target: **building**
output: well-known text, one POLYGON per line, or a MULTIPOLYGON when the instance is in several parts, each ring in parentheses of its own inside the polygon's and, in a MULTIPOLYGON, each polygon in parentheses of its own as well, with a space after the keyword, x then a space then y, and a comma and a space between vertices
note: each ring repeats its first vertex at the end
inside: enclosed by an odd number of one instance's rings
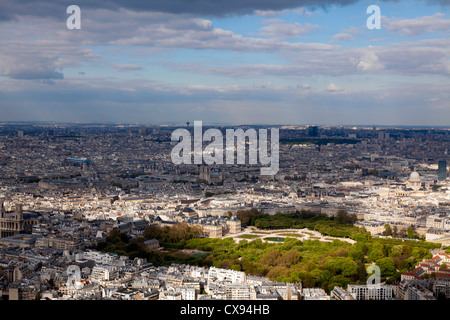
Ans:
POLYGON ((222 225, 215 221, 204 224, 202 224, 203 232, 206 237, 213 238, 218 238, 222 237, 222 225))
POLYGON ((387 285, 348 285, 347 291, 352 295, 355 300, 391 300, 393 297, 393 291, 391 286, 387 285))
POLYGON ((369 220, 371 221, 358 221, 353 225, 364 228, 366 230, 371 233, 371 235, 381 234, 385 231, 385 227, 386 222, 379 221, 373 220, 369 220))
POLYGON ((108 281, 116 279, 119 275, 118 269, 116 267, 112 266, 111 266, 98 265, 93 267, 91 275, 91 281, 95 283, 100 283, 104 281, 108 281))
POLYGON ((446 180, 446 175, 447 175, 446 171, 447 165, 446 160, 440 160, 438 163, 438 179, 439 181, 443 181, 446 180))
POLYGON ((314 125, 310 125, 312 126, 308 126, 308 136, 313 137, 318 137, 319 135, 319 130, 318 126, 314 125))
POLYGON ((39 237, 36 241, 35 247, 52 248, 62 250, 69 250, 82 249, 83 243, 81 239, 77 237, 68 236, 64 236, 50 235, 51 236, 39 237))
POLYGON ((330 300, 330 296, 328 296, 324 289, 320 288, 305 288, 302 290, 302 294, 303 300, 330 300))
POLYGON ((212 267, 209 269, 208 276, 208 283, 219 281, 234 283, 245 283, 246 281, 246 275, 244 272, 226 269, 212 267))
POLYGON ((241 232, 241 221, 235 216, 234 216, 230 219, 225 221, 228 226, 228 233, 233 234, 235 234, 241 232))
POLYGON ((159 241, 156 239, 152 239, 144 241, 144 243, 148 249, 153 250, 153 249, 157 249, 161 246, 159 246, 159 241))
POLYGON ((86 158, 66 158, 65 160, 64 158, 63 165, 64 167, 69 166, 74 166, 83 168, 83 170, 85 170, 90 166, 92 165, 92 161, 86 158))
POLYGON ((429 228, 444 230, 450 230, 450 219, 443 215, 428 215, 426 219, 426 227, 429 228))
POLYGON ((111 265, 115 263, 117 263, 120 258, 117 254, 105 252, 106 253, 93 250, 88 250, 84 252, 76 254, 76 260, 89 260, 93 261, 97 264, 106 265, 111 265))
POLYGON ((354 300, 353 296, 347 291, 340 287, 334 287, 332 291, 330 293, 331 300, 354 300))
POLYGON ((414 269, 414 270, 402 273, 401 276, 401 281, 406 280, 415 280, 420 279, 420 277, 426 272, 420 267, 418 267, 414 269))
POLYGON ((7 245, 18 246, 24 248, 28 248, 35 247, 37 241, 37 237, 32 235, 21 234, 17 234, 17 235, 1 238, 0 239, 0 245, 4 245, 9 246, 7 245))
POLYGON ((397 294, 397 298, 400 300, 435 300, 435 298, 432 291, 425 287, 426 283, 424 281, 416 280, 404 280, 399 283, 397 294))
POLYGON ((31 233, 33 225, 39 223, 41 219, 41 215, 37 213, 23 213, 22 204, 16 204, 14 212, 6 212, 3 200, 0 200, 0 238, 14 236, 20 234, 27 233, 31 233))
POLYGON ((198 169, 200 170, 199 175, 200 180, 202 180, 208 183, 208 185, 211 181, 211 171, 210 167, 206 166, 202 166, 198 169))
POLYGON ((256 293, 255 289, 253 285, 245 284, 230 284, 226 286, 226 300, 256 300, 256 293))
POLYGON ((412 172, 410 175, 409 180, 405 182, 407 187, 412 189, 415 191, 419 190, 422 186, 422 180, 420 176, 417 172, 412 172))
POLYGON ((439 296, 440 294, 444 295, 447 299, 450 299, 450 281, 435 281, 433 289, 433 292, 435 296, 439 296))

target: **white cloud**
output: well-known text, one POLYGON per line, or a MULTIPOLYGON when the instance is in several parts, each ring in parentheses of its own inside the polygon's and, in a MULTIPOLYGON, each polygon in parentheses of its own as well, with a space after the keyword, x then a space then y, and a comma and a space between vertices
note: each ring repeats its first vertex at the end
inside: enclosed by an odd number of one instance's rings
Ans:
POLYGON ((328 85, 327 90, 327 91, 334 92, 342 91, 342 88, 339 87, 332 82, 328 85))
POLYGON ((333 40, 338 41, 354 41, 354 36, 349 33, 338 33, 332 37, 333 40))
POLYGON ((373 48, 369 48, 364 51, 356 67, 357 70, 363 72, 369 72, 378 71, 384 69, 384 66, 380 62, 378 57, 376 53, 371 50, 373 48))
POLYGON ((450 28, 450 19, 444 19, 445 15, 441 13, 437 13, 431 16, 426 16, 410 19, 401 19, 383 18, 383 25, 391 32, 397 32, 412 36, 421 34, 426 33, 431 33, 439 31, 449 32, 450 28))
POLYGON ((270 37, 281 38, 281 39, 288 38, 295 38, 308 33, 312 31, 320 29, 319 25, 315 25, 307 23, 303 25, 298 23, 287 23, 279 19, 267 19, 265 22, 267 25, 261 28, 261 35, 270 37))

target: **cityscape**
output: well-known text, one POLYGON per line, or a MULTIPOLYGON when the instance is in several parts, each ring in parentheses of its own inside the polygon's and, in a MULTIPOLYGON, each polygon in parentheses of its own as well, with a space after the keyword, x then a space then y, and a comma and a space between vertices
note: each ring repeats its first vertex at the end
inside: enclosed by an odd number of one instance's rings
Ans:
MULTIPOLYGON (((446 129, 362 127, 280 126, 280 170, 274 175, 260 175, 258 165, 173 165, 169 153, 176 143, 169 138, 175 127, 163 126, 76 124, 3 124, 0 131, 1 163, 1 207, 0 230, 2 300, 48 300, 308 300, 425 300, 448 299, 450 295, 450 273, 449 264, 450 224, 448 210, 450 203, 450 182, 447 176, 450 131, 446 129), (369 283, 368 265, 379 265, 380 271, 379 283, 369 283), (307 261, 306 245, 320 251, 319 261, 307 261), (228 246, 232 252, 219 251, 222 246, 228 246), (260 262, 272 260, 268 266, 260 262)), ((184 124, 186 130, 193 130, 192 126, 184 124)))
POLYGON ((295 316, 302 307, 320 301, 314 312, 336 312, 343 305, 347 314, 354 311, 343 300, 361 305, 364 301, 448 301, 450 297, 450 39, 449 0, 266 0, 256 1, 174 0, 162 1, 78 0, 70 4, 54 0, 28 1, 0 0, 0 251, 0 302, 6 306, 11 301, 50 301, 51 306, 68 301, 107 301, 113 304, 100 310, 115 312, 123 301, 145 301, 145 316, 162 306, 165 316, 273 316, 283 312, 295 316))

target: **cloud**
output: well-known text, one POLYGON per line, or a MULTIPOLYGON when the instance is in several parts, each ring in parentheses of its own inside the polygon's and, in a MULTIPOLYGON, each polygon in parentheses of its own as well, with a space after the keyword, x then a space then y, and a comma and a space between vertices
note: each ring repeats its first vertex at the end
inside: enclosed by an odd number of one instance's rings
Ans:
POLYGON ((2 23, 2 36, 0 36, 0 75, 15 79, 64 79, 63 69, 70 66, 75 66, 83 62, 94 61, 98 58, 91 49, 84 48, 70 38, 67 33, 68 29, 63 29, 57 22, 48 19, 36 17, 20 17, 16 20, 2 23))
POLYGON ((25 54, 13 56, 2 53, 0 56, 0 75, 15 79, 25 79, 29 80, 34 79, 64 79, 63 73, 57 70, 56 57, 50 58, 41 56, 23 55, 25 54))
POLYGON ((361 57, 356 67, 357 70, 363 72, 369 72, 378 71, 384 69, 384 67, 382 63, 380 63, 379 59, 376 53, 371 50, 371 47, 363 52, 361 57))
POLYGON ((273 10, 254 10, 253 14, 264 17, 271 17, 284 14, 291 13, 297 14, 301 16, 310 16, 314 13, 313 12, 308 10, 305 8, 296 8, 298 9, 293 9, 273 10))
MULTIPOLYGON (((63 69, 80 65, 87 62, 94 62, 99 66, 109 65, 94 53, 93 49, 89 49, 91 45, 104 45, 115 46, 116 53, 122 51, 124 46, 132 46, 135 51, 142 49, 159 51, 170 49, 210 49, 240 52, 273 52, 283 50, 330 50, 334 47, 328 44, 314 43, 291 43, 277 39, 266 39, 259 37, 245 37, 234 32, 218 28, 214 28, 210 20, 164 13, 143 12, 139 13, 123 10, 116 12, 103 9, 92 11, 82 15, 82 30, 67 30, 64 22, 42 17, 19 17, 15 20, 1 23, 3 33, 0 39, 0 75, 12 78, 29 79, 63 79, 63 69)), ((132 64, 112 66, 118 70, 142 70, 143 66, 132 64)))
MULTIPOLYGON (((176 0, 154 1, 133 1, 113 0, 105 1, 77 0, 76 4, 82 9, 82 16, 86 10, 105 9, 112 11, 119 11, 122 9, 138 12, 160 12, 176 14, 184 14, 208 16, 215 17, 219 16, 240 15, 252 14, 256 12, 260 14, 265 12, 268 14, 289 9, 307 8, 311 10, 319 8, 328 8, 334 5, 340 6, 344 6, 360 2, 361 0, 255 0, 230 0, 226 1, 208 0, 176 0)), ((0 20, 11 20, 18 16, 29 16, 52 17, 61 21, 65 21, 68 3, 55 0, 42 0, 37 2, 32 0, 22 0, 19 2, 15 0, 0 0, 0 20)), ((446 7, 450 5, 447 0, 425 0, 429 3, 436 3, 446 7)), ((382 0, 388 2, 394 0, 382 0)))
POLYGON ((143 66, 134 64, 123 64, 121 65, 114 65, 113 67, 120 71, 128 71, 143 70, 144 68, 143 66))
MULTIPOLYGON (((356 0, 261 0, 256 1, 248 0, 230 0, 226 1, 206 0, 176 0, 154 1, 129 1, 115 0, 105 1, 77 0, 76 3, 81 9, 83 14, 84 10, 103 9, 107 9, 113 11, 118 11, 122 9, 139 12, 161 12, 177 14, 188 14, 214 16, 237 15, 251 14, 255 11, 279 11, 287 9, 293 9, 301 7, 315 8, 336 5, 347 5, 358 1, 356 0)), ((15 0, 0 0, 0 6, 1 10, 0 19, 7 20, 19 16, 23 16, 60 17, 64 19, 68 4, 57 0, 42 0, 38 2, 30 0, 23 0, 19 3, 15 0)))
POLYGON ((348 33, 338 33, 332 37, 333 40, 340 41, 354 41, 354 36, 348 33))
POLYGON ((425 40, 412 41, 381 46, 375 46, 364 48, 338 48, 334 50, 316 50, 312 51, 300 50, 278 50, 287 63, 283 64, 265 64, 257 63, 236 65, 209 65, 198 62, 174 62, 166 63, 165 66, 169 69, 198 74, 218 75, 241 79, 260 78, 270 76, 284 78, 312 76, 343 76, 365 74, 397 75, 402 76, 433 75, 449 77, 450 73, 450 39, 429 39, 425 40))
POLYGON ((311 88, 312 87, 308 84, 305 83, 303 84, 300 86, 301 85, 297 85, 297 88, 301 88, 306 90, 310 90, 311 88))
POLYGON ((268 19, 263 22, 268 25, 261 28, 261 36, 280 38, 282 39, 287 38, 296 38, 300 36, 308 33, 312 31, 320 29, 319 25, 315 25, 307 23, 303 25, 296 23, 290 24, 292 23, 286 23, 279 19, 268 19))
POLYGON ((327 90, 327 91, 332 92, 339 92, 343 90, 343 89, 339 87, 332 82, 328 85, 327 90))
POLYGON ((385 17, 383 23, 390 32, 396 32, 405 34, 411 36, 419 35, 425 33, 431 33, 441 31, 448 32, 450 29, 450 20, 443 18, 445 15, 441 13, 437 13, 431 16, 425 16, 412 19, 394 19, 385 17))

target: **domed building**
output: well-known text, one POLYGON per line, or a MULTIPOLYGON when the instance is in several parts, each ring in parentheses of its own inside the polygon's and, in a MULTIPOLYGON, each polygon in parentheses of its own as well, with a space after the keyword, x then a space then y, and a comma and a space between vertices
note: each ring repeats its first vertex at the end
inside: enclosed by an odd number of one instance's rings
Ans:
POLYGON ((406 186, 416 191, 420 189, 422 186, 422 180, 418 172, 412 172, 410 175, 409 180, 406 181, 406 186))
POLYGON ((412 172, 408 180, 406 180, 406 187, 411 189, 414 191, 419 191, 421 192, 426 191, 428 192, 433 181, 428 178, 427 177, 423 178, 416 172, 412 172))

